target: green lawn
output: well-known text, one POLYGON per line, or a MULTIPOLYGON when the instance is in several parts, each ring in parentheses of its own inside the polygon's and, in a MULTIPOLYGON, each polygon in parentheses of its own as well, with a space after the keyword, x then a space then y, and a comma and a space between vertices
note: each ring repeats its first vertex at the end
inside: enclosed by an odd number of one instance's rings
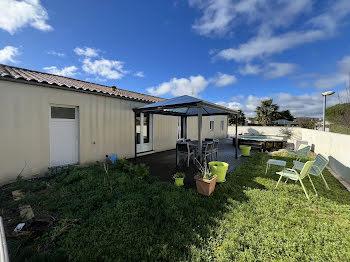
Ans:
MULTIPOLYGON (((326 171, 325 176, 332 191, 326 190, 320 178, 313 178, 320 197, 315 197, 310 184, 305 180, 306 187, 312 198, 308 202, 300 185, 293 182, 283 183, 278 189, 273 190, 278 178, 273 167, 265 177, 265 162, 272 156, 262 153, 257 153, 230 174, 226 183, 218 185, 211 198, 198 195, 195 189, 178 188, 169 183, 155 181, 142 166, 135 167, 125 161, 120 161, 109 169, 109 175, 105 174, 103 169, 99 166, 69 170, 69 174, 50 174, 46 178, 32 182, 22 181, 2 189, 0 194, 1 214, 5 219, 8 228, 12 228, 18 221, 14 218, 14 210, 19 203, 11 200, 10 191, 20 187, 25 193, 25 199, 20 202, 30 204, 39 218, 45 218, 50 224, 40 229, 44 232, 20 237, 8 236, 8 244, 13 261, 39 261, 201 261, 306 261, 350 261, 350 195, 337 180, 326 171)), ((287 158, 290 166, 292 159, 287 158)))

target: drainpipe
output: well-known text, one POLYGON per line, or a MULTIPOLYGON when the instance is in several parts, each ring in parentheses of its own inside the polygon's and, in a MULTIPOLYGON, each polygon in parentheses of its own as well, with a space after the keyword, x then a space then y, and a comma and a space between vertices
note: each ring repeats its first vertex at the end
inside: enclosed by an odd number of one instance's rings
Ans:
POLYGON ((1 216, 0 217, 0 262, 9 262, 8 252, 7 247, 6 241, 4 228, 3 224, 3 220, 1 216))

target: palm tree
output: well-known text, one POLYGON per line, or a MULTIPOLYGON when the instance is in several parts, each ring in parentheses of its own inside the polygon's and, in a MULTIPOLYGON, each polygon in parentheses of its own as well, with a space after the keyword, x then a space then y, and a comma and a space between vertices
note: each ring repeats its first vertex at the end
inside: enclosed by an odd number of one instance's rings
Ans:
POLYGON ((277 120, 277 119, 279 115, 279 107, 277 104, 273 104, 273 99, 267 99, 269 100, 264 100, 260 103, 262 104, 256 108, 257 120, 260 124, 265 125, 266 125, 272 122, 273 121, 277 120))

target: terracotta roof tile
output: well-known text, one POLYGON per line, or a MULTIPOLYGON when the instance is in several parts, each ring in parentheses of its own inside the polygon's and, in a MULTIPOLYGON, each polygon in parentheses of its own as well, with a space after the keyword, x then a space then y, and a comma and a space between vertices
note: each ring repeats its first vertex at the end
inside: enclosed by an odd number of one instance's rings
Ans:
POLYGON ((0 64, 0 79, 12 78, 13 79, 22 80, 30 82, 34 84, 37 83, 47 84, 53 86, 65 87, 79 90, 107 94, 107 95, 130 99, 152 103, 162 101, 165 99, 153 96, 112 87, 93 83, 75 79, 32 70, 11 66, 0 64))

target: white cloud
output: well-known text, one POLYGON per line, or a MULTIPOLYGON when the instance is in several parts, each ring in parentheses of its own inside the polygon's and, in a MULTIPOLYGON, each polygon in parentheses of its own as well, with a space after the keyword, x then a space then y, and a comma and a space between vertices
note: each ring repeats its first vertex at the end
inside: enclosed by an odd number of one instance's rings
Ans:
POLYGON ((87 73, 96 75, 109 79, 120 79, 125 76, 124 75, 128 73, 123 67, 124 66, 124 62, 120 61, 103 59, 91 61, 91 59, 86 57, 83 61, 82 69, 87 73))
POLYGON ((61 57, 65 57, 65 53, 61 52, 53 51, 55 50, 52 50, 45 52, 50 55, 61 57))
POLYGON ((262 58, 274 54, 282 53, 284 51, 305 43, 312 42, 318 40, 323 39, 329 36, 327 33, 321 30, 311 30, 305 31, 292 32, 276 36, 259 36, 254 38, 250 40, 246 43, 242 44, 237 48, 233 48, 225 49, 219 52, 216 56, 222 58, 226 60, 234 60, 238 62, 245 62, 253 60, 255 58, 262 58))
MULTIPOLYGON (((270 98, 273 98, 275 103, 280 106, 280 110, 290 110, 293 116, 298 117, 321 117, 323 110, 323 98, 321 93, 315 93, 298 95, 294 95, 287 93, 279 93, 277 94, 273 94, 270 98)), ((217 103, 219 104, 236 110, 240 109, 244 112, 247 117, 252 117, 257 116, 255 112, 256 108, 261 102, 263 100, 270 99, 267 97, 259 97, 250 95, 243 103, 233 102, 227 102, 221 101, 217 103)), ((327 107, 346 101, 340 101, 337 95, 329 96, 327 102, 327 107)), ((339 92, 339 97, 345 97, 345 89, 339 92)))
POLYGON ((145 77, 145 75, 143 71, 138 71, 140 72, 136 72, 134 75, 134 76, 141 77, 141 78, 145 77))
POLYGON ((216 104, 229 108, 234 110, 238 110, 242 108, 242 104, 241 104, 238 102, 233 102, 235 101, 229 102, 220 101, 216 103, 216 104))
POLYGON ((242 100, 244 97, 244 95, 237 95, 232 97, 229 99, 232 101, 242 100))
POLYGON ((287 63, 279 63, 273 62, 275 63, 269 63, 264 73, 264 76, 269 79, 282 77, 293 73, 296 71, 297 67, 295 64, 287 63))
POLYGON ((261 101, 264 100, 269 99, 269 97, 259 97, 251 95, 249 95, 246 100, 242 103, 237 102, 233 101, 229 102, 220 101, 216 103, 223 106, 225 106, 232 109, 237 110, 239 109, 243 111, 247 117, 251 117, 255 116, 255 111, 257 106, 260 105, 261 101))
POLYGON ((7 46, 2 49, 0 49, 0 63, 7 63, 9 62, 16 63, 16 59, 15 61, 14 57, 19 55, 20 53, 18 49, 18 48, 11 46, 7 46))
POLYGON ((59 69, 55 66, 51 66, 49 67, 45 67, 43 68, 46 72, 57 75, 65 76, 70 77, 76 75, 77 73, 78 68, 74 66, 65 67, 61 69, 59 69))
POLYGON ((201 35, 222 35, 228 32, 234 27, 241 24, 250 25, 258 25, 260 34, 268 34, 275 28, 289 26, 299 15, 310 12, 312 8, 312 0, 281 0, 277 2, 274 0, 240 0, 236 1, 228 0, 189 0, 190 7, 191 6, 198 9, 204 14, 194 22, 193 28, 201 35))
POLYGON ((330 75, 326 76, 319 76, 319 79, 314 82, 314 86, 319 89, 328 89, 343 84, 347 84, 349 80, 350 81, 349 77, 350 71, 350 56, 344 56, 341 60, 337 62, 338 67, 338 71, 330 75))
POLYGON ((209 82, 210 81, 206 80, 203 76, 199 75, 197 76, 190 76, 189 79, 185 78, 173 78, 169 81, 168 82, 164 82, 158 86, 154 87, 147 88, 147 91, 151 94, 157 96, 168 94, 172 95, 173 96, 179 96, 184 95, 197 96, 201 92, 208 86, 209 82))
POLYGON ((52 27, 46 23, 48 16, 47 12, 43 6, 41 5, 39 0, 25 0, 21 1, 11 0, 0 0, 0 28, 8 32, 13 35, 17 30, 23 27, 28 25, 42 31, 47 31, 52 30, 52 27))
POLYGON ((239 69, 239 73, 242 75, 256 75, 262 72, 262 68, 260 66, 256 65, 254 65, 247 63, 244 67, 240 67, 239 69))
MULTIPOLYGON (((273 101, 279 105, 281 110, 290 110, 293 116, 300 117, 304 116, 307 117, 321 117, 323 110, 323 97, 320 93, 316 93, 297 95, 293 95, 286 93, 281 93, 276 96, 278 97, 273 101)), ((337 96, 333 94, 333 96, 328 97, 327 103, 327 107, 334 105, 340 102, 337 96)))
POLYGON ((78 55, 88 57, 97 57, 99 54, 99 50, 93 48, 87 47, 82 48, 78 47, 77 46, 74 50, 74 52, 78 55))
POLYGON ((234 83, 237 82, 237 78, 233 75, 224 74, 219 72, 217 77, 216 77, 211 81, 215 82, 215 86, 220 87, 226 86, 234 83))
POLYGON ((312 9, 312 5, 316 1, 308 0, 282 0, 278 1, 268 0, 241 0, 236 2, 223 0, 218 1, 206 0, 190 0, 190 5, 198 8, 203 11, 203 16, 195 23, 194 27, 200 34, 209 35, 222 34, 230 31, 233 27, 241 24, 248 25, 244 28, 254 28, 256 35, 246 42, 234 47, 221 50, 214 56, 228 60, 234 60, 238 62, 248 62, 257 58, 263 58, 274 54, 278 54, 304 44, 329 38, 334 36, 344 17, 350 14, 350 0, 340 0, 332 1, 327 7, 323 13, 312 16, 305 22, 298 25, 302 30, 285 31, 281 34, 276 34, 276 29, 285 29, 292 25, 297 17, 301 15, 305 16, 310 14, 312 9))

